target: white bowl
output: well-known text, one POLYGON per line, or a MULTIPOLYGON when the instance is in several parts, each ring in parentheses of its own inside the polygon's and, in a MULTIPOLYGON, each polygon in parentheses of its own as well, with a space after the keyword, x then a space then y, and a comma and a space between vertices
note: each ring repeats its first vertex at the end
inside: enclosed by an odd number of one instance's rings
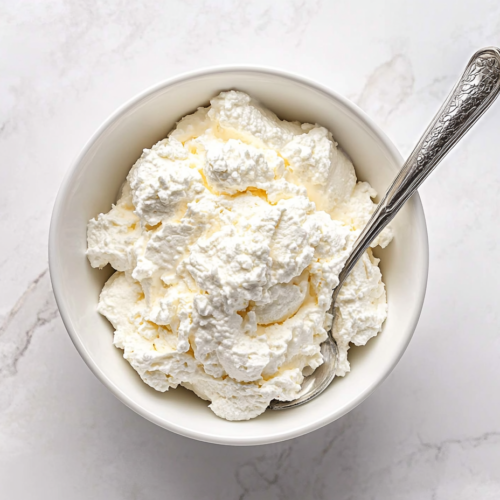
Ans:
POLYGON ((232 66, 196 71, 168 80, 145 91, 124 105, 103 124, 86 145, 65 178, 56 200, 51 223, 49 245, 50 272, 55 295, 63 321, 75 346, 92 371, 122 402, 147 419, 175 433, 207 442, 232 445, 256 445, 281 441, 302 435, 326 425, 345 414, 366 398, 391 372, 407 347, 416 326, 424 300, 428 268, 428 248, 425 218, 419 197, 415 194, 394 221, 395 238, 388 248, 379 252, 384 280, 387 286, 389 313, 381 334, 364 347, 350 349, 351 371, 344 379, 339 378, 319 397, 306 405, 290 410, 278 412, 269 411, 251 421, 231 422, 216 417, 205 402, 181 387, 163 394, 149 388, 122 357, 122 351, 113 347, 113 328, 96 310, 99 293, 112 271, 91 269, 85 255, 87 221, 99 213, 109 210, 127 173, 143 149, 164 138, 178 120, 198 107, 208 105, 211 98, 223 90, 239 89, 256 98, 283 119, 317 123, 327 127, 353 161, 359 179, 368 181, 382 195, 402 163, 402 158, 393 144, 360 109, 330 89, 302 77, 269 68, 232 66))

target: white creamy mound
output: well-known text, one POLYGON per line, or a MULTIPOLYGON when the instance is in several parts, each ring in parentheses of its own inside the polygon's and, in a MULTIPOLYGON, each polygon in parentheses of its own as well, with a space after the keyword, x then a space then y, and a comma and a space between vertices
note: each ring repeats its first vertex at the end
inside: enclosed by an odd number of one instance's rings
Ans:
MULTIPOLYGON (((320 348, 332 317, 328 313, 332 291, 353 243, 374 209, 374 191, 366 182, 357 183, 352 163, 338 148, 329 131, 318 125, 282 121, 242 92, 229 91, 211 100, 212 105, 182 119, 168 137, 145 151, 129 173, 118 202, 110 211, 88 222, 88 257, 92 266, 101 268, 109 263, 117 272, 106 282, 97 308, 115 327, 114 345, 124 350, 124 356, 147 384, 161 392, 182 385, 208 401, 215 414, 229 420, 246 420, 262 414, 272 399, 293 400, 299 390, 305 368, 314 369, 322 363, 320 348)), ((350 342, 361 346, 380 331, 387 314, 385 289, 376 259, 369 249, 344 285, 338 299, 333 331, 342 358, 336 374, 342 376, 350 370, 347 355, 350 342)), ((376 243, 385 246, 392 237, 387 229, 376 243)))

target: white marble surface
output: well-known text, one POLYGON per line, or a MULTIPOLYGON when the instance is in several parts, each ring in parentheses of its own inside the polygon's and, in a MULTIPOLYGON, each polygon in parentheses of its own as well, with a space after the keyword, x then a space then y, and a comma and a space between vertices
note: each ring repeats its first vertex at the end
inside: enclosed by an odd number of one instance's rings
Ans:
POLYGON ((342 419, 309 435, 280 444, 250 448, 231 448, 195 442, 153 426, 117 401, 93 376, 73 347, 56 310, 47 269, 47 234, 53 202, 63 174, 92 132, 117 106, 149 85, 184 71, 215 64, 252 63, 274 66, 302 73, 336 89, 366 109, 406 155, 473 52, 482 46, 500 44, 500 5, 497 0, 340 1, 177 1, 1 0, 0 7, 0 228, 0 497, 7 499, 218 499, 459 500, 500 498, 500 315, 498 304, 500 293, 500 153, 499 149, 500 101, 420 189, 429 226, 430 270, 427 296, 420 322, 408 351, 387 381, 364 403, 342 419))

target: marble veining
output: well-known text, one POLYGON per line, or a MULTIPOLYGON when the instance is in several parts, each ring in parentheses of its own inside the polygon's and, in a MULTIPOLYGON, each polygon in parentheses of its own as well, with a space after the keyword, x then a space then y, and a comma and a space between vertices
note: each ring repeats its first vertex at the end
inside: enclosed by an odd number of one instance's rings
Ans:
POLYGON ((12 2, 0 0, 0 43, 2 75, 0 82, 0 223, 3 235, 0 249, 0 496, 13 500, 30 498, 113 499, 328 500, 497 500, 500 496, 500 376, 499 247, 500 175, 498 145, 500 102, 485 115, 420 190, 427 218, 430 246, 430 271, 427 298, 415 336, 396 370, 366 401, 343 418, 311 434, 284 443, 248 448, 231 448, 196 442, 167 432, 142 419, 118 401, 93 376, 72 345, 56 309, 47 268, 47 240, 51 209, 63 175, 90 135, 115 108, 146 87, 181 72, 215 64, 246 63, 274 66, 315 78, 350 98, 378 122, 406 156, 473 54, 479 47, 499 44, 500 6, 492 0, 436 1, 337 2, 292 0, 285 2, 204 1, 155 0, 98 2, 71 0, 12 2))
POLYGON ((39 328, 51 322, 59 315, 52 292, 47 268, 45 270, 34 279, 7 315, 3 323, 0 327, 0 376, 14 376, 17 372, 17 364, 29 347, 33 336, 39 328))
POLYGON ((369 76, 359 98, 355 100, 358 105, 372 117, 374 117, 382 126, 386 125, 392 113, 396 112, 404 101, 412 95, 414 84, 414 77, 411 62, 405 54, 395 54, 391 59, 377 67, 369 76))

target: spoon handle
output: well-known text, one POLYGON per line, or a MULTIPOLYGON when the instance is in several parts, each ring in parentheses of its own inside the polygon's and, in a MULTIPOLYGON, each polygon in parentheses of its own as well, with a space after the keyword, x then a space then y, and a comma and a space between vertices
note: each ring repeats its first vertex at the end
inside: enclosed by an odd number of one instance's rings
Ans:
POLYGON ((342 284, 356 263, 370 244, 387 225, 437 165, 495 100, 500 90, 500 49, 489 47, 480 50, 471 58, 462 76, 424 133, 365 227, 356 241, 352 252, 339 276, 339 284, 333 292, 332 308, 342 284))

